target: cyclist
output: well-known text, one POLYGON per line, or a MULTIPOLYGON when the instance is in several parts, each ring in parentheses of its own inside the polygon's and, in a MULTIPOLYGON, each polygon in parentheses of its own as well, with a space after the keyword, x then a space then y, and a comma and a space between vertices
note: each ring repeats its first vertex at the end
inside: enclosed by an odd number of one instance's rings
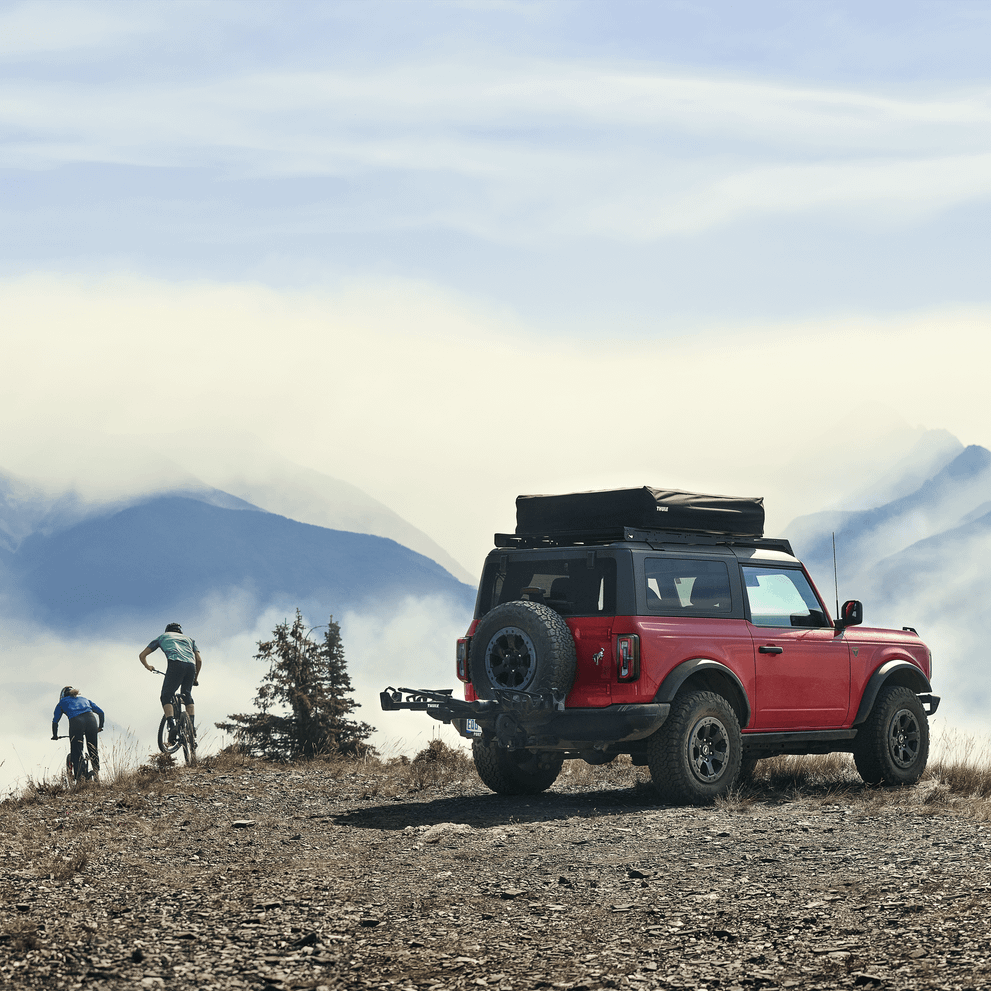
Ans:
POLYGON ((59 702, 54 711, 52 726, 52 740, 58 739, 58 728, 62 715, 67 716, 68 720, 70 744, 70 758, 72 763, 74 780, 79 780, 84 738, 86 742, 95 779, 99 778, 100 763, 97 736, 104 728, 105 715, 102 709, 91 701, 81 696, 79 690, 71 686, 67 686, 62 689, 59 702))
POLYGON ((148 663, 147 658, 154 651, 161 648, 168 662, 160 698, 167 721, 170 743, 175 741, 176 725, 171 700, 178 690, 190 720, 190 725, 194 727, 194 701, 190 689, 198 683, 198 675, 203 663, 195 641, 183 632, 179 623, 167 623, 164 633, 154 639, 139 654, 140 661, 147 670, 154 671, 154 666, 148 663))

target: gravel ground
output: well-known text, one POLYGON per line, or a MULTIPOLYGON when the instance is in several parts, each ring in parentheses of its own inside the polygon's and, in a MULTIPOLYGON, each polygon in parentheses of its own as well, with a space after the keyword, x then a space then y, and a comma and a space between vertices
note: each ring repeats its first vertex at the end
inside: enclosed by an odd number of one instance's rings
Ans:
POLYGON ((431 784, 410 765, 386 774, 370 764, 312 764, 301 769, 223 757, 164 774, 149 769, 135 781, 59 793, 57 789, 0 805, 3 904, 0 908, 0 986, 14 988, 406 989, 799 988, 987 989, 991 985, 986 910, 991 882, 987 803, 953 800, 932 782, 888 802, 865 791, 810 794, 787 800, 746 796, 703 809, 658 806, 647 789, 597 772, 592 784, 569 785, 565 777, 544 795, 514 800, 489 794, 464 768, 431 784))

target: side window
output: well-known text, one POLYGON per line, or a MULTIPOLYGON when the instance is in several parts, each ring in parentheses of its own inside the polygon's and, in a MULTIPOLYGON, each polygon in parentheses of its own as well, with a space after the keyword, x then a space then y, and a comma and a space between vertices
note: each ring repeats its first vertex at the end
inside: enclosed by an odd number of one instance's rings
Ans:
POLYGON ((765 568, 744 566, 743 571, 752 624, 763 627, 825 627, 829 625, 822 608, 806 577, 800 570, 765 568))
POLYGON ((644 562, 648 612, 671 616, 707 613, 730 613, 734 609, 727 565, 721 561, 712 561, 647 557, 644 562))

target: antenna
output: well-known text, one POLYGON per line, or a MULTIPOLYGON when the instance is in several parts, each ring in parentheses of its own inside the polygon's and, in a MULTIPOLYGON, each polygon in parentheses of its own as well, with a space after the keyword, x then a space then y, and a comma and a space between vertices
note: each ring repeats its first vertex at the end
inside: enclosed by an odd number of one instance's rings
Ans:
POLYGON ((836 617, 839 618, 838 584, 835 530, 832 534, 833 561, 834 567, 834 589, 836 605, 836 617))

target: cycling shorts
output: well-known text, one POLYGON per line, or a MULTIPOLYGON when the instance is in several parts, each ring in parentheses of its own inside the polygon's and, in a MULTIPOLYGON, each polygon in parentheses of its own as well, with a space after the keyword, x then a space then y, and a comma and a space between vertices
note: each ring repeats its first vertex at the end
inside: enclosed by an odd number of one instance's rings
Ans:
POLYGON ((196 673, 195 663, 175 661, 170 660, 168 665, 163 683, 161 695, 161 701, 163 705, 170 704, 173 696, 178 692, 184 705, 188 706, 194 704, 191 690, 196 673))

